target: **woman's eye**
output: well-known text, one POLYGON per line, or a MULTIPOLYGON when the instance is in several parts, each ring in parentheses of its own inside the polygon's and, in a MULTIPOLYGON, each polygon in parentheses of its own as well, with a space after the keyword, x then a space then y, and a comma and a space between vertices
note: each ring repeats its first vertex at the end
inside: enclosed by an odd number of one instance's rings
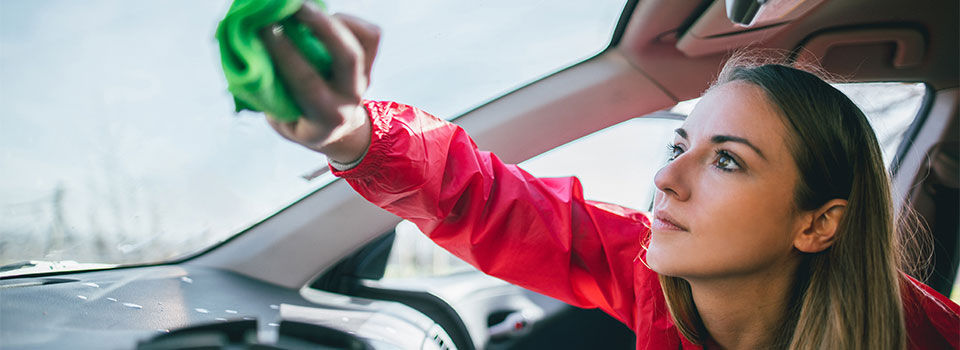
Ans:
POLYGON ((717 157, 714 165, 719 169, 725 171, 735 171, 741 168, 737 161, 727 152, 722 150, 717 152, 717 157))
POLYGON ((667 146, 669 153, 668 161, 672 161, 679 157, 683 152, 683 149, 679 146, 675 144, 668 144, 667 146))

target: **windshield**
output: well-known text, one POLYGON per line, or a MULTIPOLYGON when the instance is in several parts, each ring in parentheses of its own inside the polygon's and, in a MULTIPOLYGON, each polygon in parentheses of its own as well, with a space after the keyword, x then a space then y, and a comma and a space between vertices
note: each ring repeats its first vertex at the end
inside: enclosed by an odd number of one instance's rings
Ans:
MULTIPOLYGON (((194 253, 232 236, 331 181, 324 157, 277 137, 258 113, 233 113, 233 101, 226 91, 213 32, 230 2, 193 0, 138 2, 111 0, 70 1, 6 0, 0 3, 0 265, 11 265, 0 274, 63 270, 166 261, 194 253), (26 266, 39 269, 8 271, 26 266)), ((367 98, 393 100, 416 105, 446 120, 533 80, 595 55, 608 45, 625 0, 581 2, 447 1, 413 0, 394 2, 342 0, 326 2, 331 10, 357 14, 381 26, 384 35, 367 98)))

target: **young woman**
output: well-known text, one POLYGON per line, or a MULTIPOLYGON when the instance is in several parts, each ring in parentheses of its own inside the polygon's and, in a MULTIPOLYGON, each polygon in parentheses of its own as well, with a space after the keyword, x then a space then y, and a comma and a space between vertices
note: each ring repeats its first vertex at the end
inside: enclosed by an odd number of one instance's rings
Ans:
POLYGON ((657 173, 655 208, 650 216, 622 207, 585 200, 576 178, 539 179, 478 149, 463 130, 415 108, 391 102, 362 101, 378 40, 378 29, 353 17, 324 15, 307 4, 296 16, 326 42, 334 57, 334 75, 327 81, 316 74, 281 33, 264 33, 264 38, 290 91, 304 111, 304 117, 292 123, 269 122, 284 137, 327 155, 337 175, 346 179, 364 198, 414 223, 440 245, 489 274, 581 307, 599 307, 637 332, 637 349, 722 348, 860 349, 955 348, 960 346, 960 307, 900 271, 899 249, 888 180, 875 136, 862 112, 844 95, 811 73, 780 65, 748 66, 730 64, 675 134, 670 162, 657 173))

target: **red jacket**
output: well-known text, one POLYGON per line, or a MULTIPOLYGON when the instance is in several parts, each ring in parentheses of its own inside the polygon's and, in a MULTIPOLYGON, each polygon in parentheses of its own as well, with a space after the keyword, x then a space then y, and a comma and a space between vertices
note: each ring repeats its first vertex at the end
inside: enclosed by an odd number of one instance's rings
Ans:
MULTIPOLYGON (((582 308, 600 308, 633 329, 637 336, 637 349, 700 349, 681 337, 670 316, 656 274, 641 262, 641 242, 649 235, 648 218, 638 211, 610 204, 585 200, 577 178, 536 178, 514 165, 504 163, 491 153, 478 150, 468 135, 458 126, 438 119, 416 108, 392 102, 364 102, 373 120, 372 143, 364 159, 354 168, 333 173, 344 178, 367 200, 415 224, 438 244, 488 274, 582 308)), ((907 325, 912 349, 958 348, 960 343, 960 306, 918 282, 913 281, 903 292, 907 325)))

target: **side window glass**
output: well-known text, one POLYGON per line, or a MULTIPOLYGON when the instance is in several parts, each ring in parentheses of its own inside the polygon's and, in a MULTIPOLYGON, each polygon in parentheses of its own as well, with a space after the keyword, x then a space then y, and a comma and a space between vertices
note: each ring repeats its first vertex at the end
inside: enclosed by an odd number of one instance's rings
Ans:
POLYGON ((875 132, 882 151, 885 165, 889 168, 903 139, 910 126, 915 119, 922 105, 926 89, 923 83, 891 83, 855 83, 835 84, 833 85, 852 99, 861 109, 865 113, 875 132))
POLYGON ((655 191, 653 184, 655 174, 664 165, 668 155, 667 146, 674 138, 674 130, 680 126, 685 115, 668 112, 657 112, 646 116, 629 120, 596 132, 576 140, 521 163, 520 167, 539 177, 555 177, 576 176, 581 181, 586 199, 612 203, 640 210, 648 210, 655 191))
POLYGON ((396 226, 396 234, 390 254, 384 275, 384 279, 418 278, 450 275, 463 272, 476 271, 474 267, 441 248, 433 242, 410 221, 404 220, 396 226))

